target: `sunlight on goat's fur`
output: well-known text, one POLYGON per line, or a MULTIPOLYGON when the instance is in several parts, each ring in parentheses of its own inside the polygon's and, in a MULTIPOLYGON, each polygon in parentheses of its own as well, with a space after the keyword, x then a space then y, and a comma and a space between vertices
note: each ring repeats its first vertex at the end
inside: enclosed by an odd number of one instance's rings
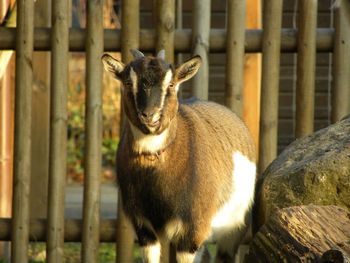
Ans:
POLYGON ((239 152, 235 152, 232 157, 234 166, 233 173, 233 178, 232 185, 234 189, 229 200, 220 210, 215 216, 213 220, 211 225, 215 235, 215 233, 220 235, 220 232, 225 231, 225 232, 231 228, 240 227, 245 224, 246 204, 252 205, 254 196, 253 194, 254 192, 256 169, 256 165, 252 162, 246 157, 239 152))
POLYGON ((164 52, 160 52, 157 57, 146 57, 139 51, 133 50, 135 60, 126 65, 108 55, 103 55, 104 67, 123 83, 122 99, 127 120, 118 149, 117 158, 117 175, 125 212, 132 223, 141 245, 145 262, 159 263, 163 244, 171 242, 176 250, 178 263, 200 262, 204 249, 204 244, 210 240, 218 242, 219 262, 232 262, 236 251, 245 234, 253 200, 256 173, 254 144, 245 125, 236 115, 223 106, 213 103, 194 99, 180 103, 177 96, 180 84, 194 76, 200 67, 201 58, 197 55, 175 68, 164 60, 164 52))

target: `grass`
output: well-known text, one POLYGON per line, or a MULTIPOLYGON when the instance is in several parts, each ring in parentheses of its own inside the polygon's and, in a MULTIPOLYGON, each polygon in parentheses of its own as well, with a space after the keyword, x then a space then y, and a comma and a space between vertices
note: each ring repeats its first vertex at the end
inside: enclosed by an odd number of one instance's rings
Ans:
MULTIPOLYGON (((29 263, 46 263, 46 247, 45 243, 41 242, 36 243, 30 243, 29 248, 28 254, 29 258, 29 263)), ((81 255, 80 257, 81 249, 81 243, 65 243, 64 248, 64 263, 76 263, 81 262, 81 255)), ((101 263, 114 263, 116 258, 115 243, 101 243, 99 251, 99 258, 101 263)), ((134 247, 134 262, 141 262, 141 256, 139 247, 136 244, 134 247)), ((209 245, 208 248, 212 256, 214 256, 216 252, 216 248, 215 245, 209 245)), ((3 259, 0 259, 0 263, 7 263, 9 262, 3 259)))
MULTIPOLYGON (((42 263, 46 262, 46 247, 45 243, 41 242, 35 243, 30 243, 28 253, 29 259, 29 263, 42 263)), ((81 243, 64 243, 64 257, 63 262, 68 263, 76 263, 81 262, 81 243)), ((99 251, 99 259, 101 263, 114 263, 116 258, 115 243, 101 243, 99 251)), ((134 260, 138 262, 142 259, 140 253, 138 246, 135 246, 134 251, 134 260)), ((9 262, 3 259, 0 259, 0 263, 7 263, 9 262)))

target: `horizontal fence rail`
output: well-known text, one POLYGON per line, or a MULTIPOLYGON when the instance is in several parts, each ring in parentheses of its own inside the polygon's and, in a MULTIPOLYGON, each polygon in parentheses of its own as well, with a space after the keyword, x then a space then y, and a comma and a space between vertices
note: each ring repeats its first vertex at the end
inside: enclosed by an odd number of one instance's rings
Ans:
MULTIPOLYGON (((316 48, 317 52, 333 52, 334 29, 330 28, 318 28, 316 35, 316 48)), ((245 52, 249 53, 262 52, 262 42, 263 30, 259 29, 251 29, 245 31, 245 52)), ((175 30, 175 41, 174 46, 175 52, 183 52, 192 53, 192 31, 189 29, 182 29, 180 30, 175 30)), ((226 30, 222 29, 211 29, 209 40, 209 52, 214 53, 226 52, 226 30)), ((51 32, 50 28, 35 28, 34 33, 34 51, 51 51, 51 42, 50 38, 51 32)), ((297 30, 290 28, 283 28, 281 34, 281 52, 287 53, 290 52, 297 52, 297 30)), ((85 40, 87 32, 85 29, 69 29, 69 51, 86 51, 85 40)), ((104 51, 121 51, 121 30, 109 29, 104 29, 104 51)), ((145 52, 153 52, 156 45, 156 31, 149 29, 142 29, 140 32, 140 42, 139 49, 145 52)), ((0 50, 12 50, 15 48, 16 28, 8 28, 0 27, 0 50)))
MULTIPOLYGON (((65 219, 64 224, 64 242, 81 242, 82 238, 83 228, 83 220, 79 219, 65 219)), ((48 224, 46 219, 31 219, 29 223, 29 241, 36 242, 45 242, 47 239, 48 224)), ((115 242, 116 232, 116 227, 117 221, 114 219, 102 219, 99 226, 100 232, 100 242, 115 242)), ((12 219, 8 218, 0 218, 0 241, 12 241, 11 236, 11 229, 12 219)))

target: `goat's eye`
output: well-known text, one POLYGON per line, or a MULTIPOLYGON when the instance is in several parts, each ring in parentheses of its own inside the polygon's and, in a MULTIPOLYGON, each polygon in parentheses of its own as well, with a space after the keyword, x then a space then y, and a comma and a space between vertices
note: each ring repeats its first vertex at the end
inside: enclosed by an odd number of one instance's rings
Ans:
POLYGON ((124 82, 124 86, 127 88, 131 87, 132 85, 133 84, 129 81, 125 81, 127 82, 124 82))
POLYGON ((170 83, 168 87, 171 89, 175 88, 174 87, 174 83, 170 83))

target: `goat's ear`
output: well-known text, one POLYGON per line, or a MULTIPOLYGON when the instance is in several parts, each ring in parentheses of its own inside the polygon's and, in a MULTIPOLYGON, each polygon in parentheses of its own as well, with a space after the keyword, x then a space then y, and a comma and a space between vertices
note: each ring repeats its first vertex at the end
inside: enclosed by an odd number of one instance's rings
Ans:
POLYGON ((193 77, 197 72, 200 66, 202 61, 201 57, 197 55, 190 59, 185 62, 178 67, 175 72, 175 76, 176 80, 179 84, 193 77))
POLYGON ((105 70, 111 73, 112 73, 113 77, 115 77, 119 79, 121 79, 121 74, 123 71, 125 67, 125 65, 121 62, 115 59, 111 56, 107 54, 102 55, 102 59, 105 70))

